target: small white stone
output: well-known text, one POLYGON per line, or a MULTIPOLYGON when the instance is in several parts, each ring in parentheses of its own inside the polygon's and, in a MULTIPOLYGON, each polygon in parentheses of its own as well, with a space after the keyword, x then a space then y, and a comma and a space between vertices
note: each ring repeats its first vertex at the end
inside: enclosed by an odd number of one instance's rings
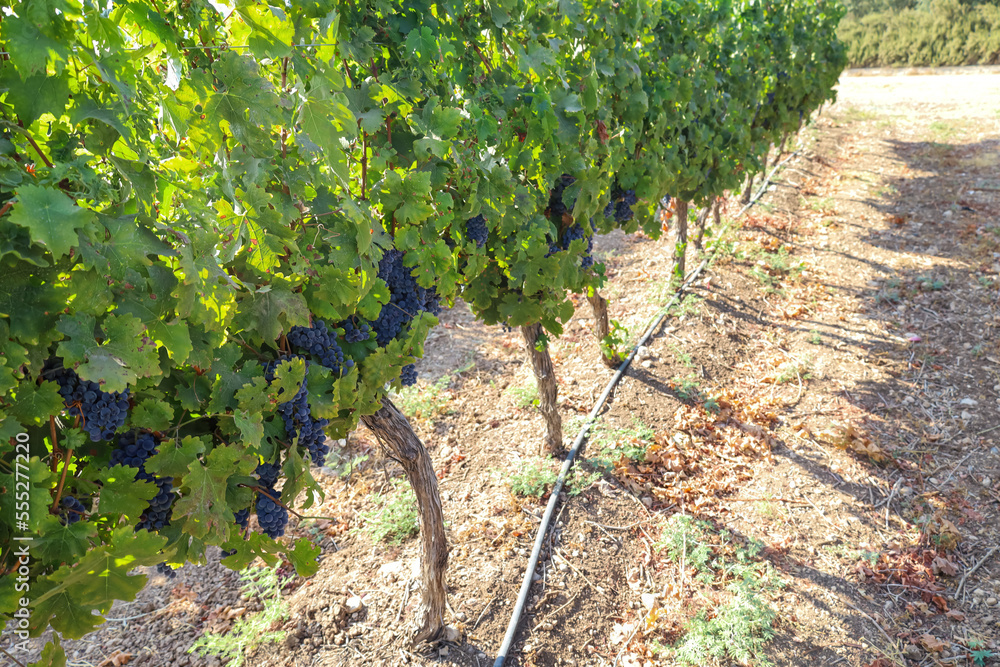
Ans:
POLYGON ((961 417, 963 421, 969 421, 973 418, 973 414, 966 410, 962 410, 961 417))
POLYGON ((656 595, 652 593, 644 593, 640 596, 643 607, 652 610, 656 603, 656 595))
POLYGON ((967 397, 960 400, 960 405, 971 406, 975 406, 979 404, 977 400, 967 397))
POLYGON ((653 363, 648 359, 642 361, 640 365, 644 368, 649 369, 653 363))
POLYGON ((461 631, 454 626, 446 625, 444 629, 443 637, 444 641, 456 643, 460 640, 461 636, 461 631))
POLYGON ((362 600, 360 596, 353 596, 348 598, 345 604, 345 607, 348 614, 352 614, 357 612, 361 610, 364 606, 362 600))

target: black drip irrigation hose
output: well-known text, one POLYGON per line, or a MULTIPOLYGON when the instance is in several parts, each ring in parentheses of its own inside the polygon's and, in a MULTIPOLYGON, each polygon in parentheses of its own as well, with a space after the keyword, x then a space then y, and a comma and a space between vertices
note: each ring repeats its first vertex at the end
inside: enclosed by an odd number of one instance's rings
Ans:
MULTIPOLYGON (((502 667, 514 640, 534 576, 551 519, 558 503, 558 499, 576 455, 584 443, 590 428, 613 390, 627 371, 639 348, 646 344, 663 321, 669 312, 688 287, 701 273, 711 260, 711 256, 705 258, 687 278, 664 308, 655 316, 653 321, 609 382, 600 396, 589 414, 563 464, 551 494, 539 527, 533 550, 529 559, 520 591, 502 644, 493 667, 502 667)), ((795 151, 784 160, 777 164, 767 176, 757 193, 733 218, 737 218, 753 206, 766 191, 775 172, 783 165, 797 155, 800 151, 795 151)))

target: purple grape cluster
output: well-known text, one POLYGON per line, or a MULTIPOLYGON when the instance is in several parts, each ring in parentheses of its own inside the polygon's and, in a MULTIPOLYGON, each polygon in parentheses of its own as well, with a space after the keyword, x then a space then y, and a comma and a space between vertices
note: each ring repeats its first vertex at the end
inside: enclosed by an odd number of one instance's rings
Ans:
POLYGON ((61 504, 63 508, 59 513, 60 522, 64 525, 71 525, 79 521, 87 509, 80 500, 71 496, 66 496, 61 499, 61 504))
MULTIPOLYGON (((307 449, 312 460, 315 465, 323 465, 329 450, 324 429, 330 422, 326 419, 317 419, 312 416, 311 408, 308 402, 308 390, 307 383, 303 382, 295 396, 291 400, 278 404, 278 412, 283 421, 287 437, 290 441, 294 441, 297 436, 299 445, 307 449)), ((280 363, 285 363, 287 358, 267 365, 265 376, 268 381, 274 380, 274 371, 280 363)))
POLYGON ((426 288, 419 286, 412 274, 412 269, 404 266, 404 253, 394 249, 389 249, 379 262, 378 277, 385 281, 390 293, 390 301, 382 307, 379 316, 371 325, 376 334, 376 340, 380 346, 384 346, 401 334, 415 317, 421 312, 429 312, 436 315, 440 310, 440 301, 435 288, 426 288))
MULTIPOLYGON (((347 343, 358 343, 366 341, 370 338, 371 329, 368 323, 362 321, 359 326, 351 318, 340 323, 339 327, 344 329, 345 333, 345 339, 347 343)), ((353 365, 353 360, 348 360, 344 366, 349 366, 353 365)))
POLYGON ((567 174, 563 174, 556 182, 554 186, 550 191, 550 196, 548 204, 549 217, 559 224, 564 214, 571 213, 575 205, 575 200, 568 205, 564 202, 564 193, 565 189, 575 183, 575 178, 567 174))
POLYGON ((488 239, 489 230, 487 226, 485 217, 480 214, 466 221, 466 238, 473 241, 479 249, 484 247, 488 239))
POLYGON ((151 433, 145 432, 128 431, 119 436, 110 458, 109 467, 120 465, 129 466, 144 471, 144 462, 157 451, 158 443, 156 439, 151 433))
POLYGON ((173 504, 177 494, 173 491, 173 477, 157 477, 141 470, 136 475, 136 480, 143 480, 155 483, 158 488, 158 493, 153 499, 149 500, 149 506, 142 514, 136 528, 138 530, 145 529, 149 531, 157 531, 162 528, 169 525, 172 516, 173 504))
POLYGON ((156 565, 157 572, 165 576, 170 579, 176 578, 176 572, 167 562, 163 562, 156 565))
MULTIPOLYGON (((256 502, 256 515, 262 531, 273 539, 284 535, 285 527, 288 522, 288 511, 265 494, 259 492, 256 502)), ((280 492, 271 487, 263 489, 276 499, 280 499, 280 492)))
POLYGON ((311 327, 294 326, 287 335, 288 343, 302 352, 310 354, 317 358, 320 364, 338 374, 344 364, 344 357, 343 352, 338 343, 336 333, 328 329, 324 320, 315 320, 311 327))
POLYGON ((400 379, 403 386, 412 386, 416 384, 418 374, 414 364, 409 364, 402 368, 400 379))
POLYGON ((611 195, 611 200, 604 210, 604 214, 606 218, 613 216, 618 223, 623 223, 630 220, 635 216, 632 207, 638 201, 634 190, 622 190, 616 181, 612 188, 611 195))
POLYGON ((45 363, 42 372, 44 376, 55 381, 59 386, 59 392, 71 416, 79 416, 85 431, 89 434, 92 441, 111 440, 116 432, 125 422, 129 406, 129 392, 127 388, 124 392, 104 392, 98 383, 81 379, 75 371, 61 367, 61 360, 51 359, 45 363))
POLYGON ((280 474, 280 468, 277 464, 271 463, 263 463, 258 465, 255 471, 262 485, 266 487, 274 487, 276 484, 280 474))
POLYGON ((169 525, 172 514, 172 507, 177 495, 173 490, 173 477, 157 477, 147 472, 143 464, 158 451, 159 442, 154 435, 148 432, 138 432, 133 430, 125 432, 119 436, 109 462, 109 468, 119 464, 137 469, 133 477, 137 481, 146 481, 154 483, 158 487, 157 495, 149 501, 149 505, 140 516, 135 530, 156 531, 169 525))
POLYGON ((235 521, 236 525, 240 527, 241 531, 245 531, 249 525, 250 507, 239 510, 234 513, 235 521))

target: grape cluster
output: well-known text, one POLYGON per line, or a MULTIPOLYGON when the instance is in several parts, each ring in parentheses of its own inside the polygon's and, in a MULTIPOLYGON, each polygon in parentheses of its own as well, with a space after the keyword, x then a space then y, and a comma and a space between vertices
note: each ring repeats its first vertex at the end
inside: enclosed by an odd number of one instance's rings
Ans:
POLYGON ((418 374, 414 364, 410 364, 403 367, 400 376, 402 386, 412 386, 416 384, 418 374))
POLYGON ((240 527, 241 531, 245 531, 249 525, 250 507, 249 507, 236 511, 234 515, 236 525, 240 527))
POLYGON ((318 358, 320 364, 330 369, 335 373, 339 372, 344 364, 344 357, 343 352, 337 342, 337 337, 335 332, 328 329, 324 320, 316 320, 311 327, 293 326, 286 337, 290 345, 301 351, 308 353, 318 358))
POLYGON ((262 485, 266 487, 274 487, 276 484, 280 474, 280 468, 277 464, 269 463, 263 463, 258 465, 255 471, 262 485))
MULTIPOLYGON (((323 465, 329 450, 324 429, 330 422, 326 419, 317 419, 312 416, 310 406, 308 402, 308 392, 307 383, 303 382, 295 396, 291 400, 278 404, 278 413, 282 418, 288 439, 294 441, 297 436, 299 445, 307 449, 315 465, 323 465)), ((275 367, 287 360, 283 360, 267 365, 265 372, 265 376, 268 381, 273 380, 275 367)))
MULTIPOLYGON (((554 242, 550 242, 547 257, 563 250, 568 250, 572 241, 585 238, 586 233, 583 227, 578 224, 574 224, 565 231, 562 236, 561 244, 558 239, 554 242)), ((592 255, 594 238, 591 234, 587 239, 587 247, 584 255, 581 260, 581 267, 585 269, 593 266, 594 260, 592 255)))
POLYGON ((466 221, 466 237, 470 240, 474 241, 478 248, 482 248, 487 242, 489 231, 487 226, 485 217, 480 214, 466 221))
POLYGON ((150 433, 144 432, 128 431, 119 436, 115 447, 112 452, 109 467, 117 465, 124 465, 139 469, 144 472, 144 462, 157 451, 158 444, 154 436, 150 433))
POLYGON ((62 497, 61 504, 64 509, 59 512, 59 516, 60 520, 63 525, 70 525, 78 522, 86 511, 86 508, 81 501, 74 497, 70 496, 62 497))
MULTIPOLYGON (((359 326, 353 320, 349 319, 340 323, 339 327, 344 329, 345 333, 345 339, 347 343, 359 343, 369 340, 371 329, 368 323, 362 321, 359 326)), ((347 367, 353 365, 353 361, 349 359, 345 364, 347 367)))
POLYGON ((575 205, 575 200, 567 206, 564 201, 563 196, 565 188, 575 183, 575 178, 567 174, 563 174, 556 182, 554 186, 551 190, 548 205, 549 216, 558 224, 561 220, 563 215, 567 213, 571 213, 575 205))
POLYGON ((177 494, 173 490, 173 477, 157 477, 140 469, 136 475, 136 480, 143 480, 155 483, 158 488, 158 493, 153 499, 149 500, 149 506, 142 514, 136 528, 138 530, 145 529, 149 531, 156 531, 170 524, 172 513, 172 506, 177 494))
POLYGON ((98 383, 81 379, 73 370, 62 368, 60 360, 50 359, 45 364, 42 371, 45 376, 57 382, 61 395, 70 415, 81 417, 82 425, 93 442, 113 439, 115 433, 125 422, 129 405, 129 392, 127 388, 124 392, 103 392, 98 383))
POLYGON ((158 487, 157 495, 149 501, 149 506, 140 516, 135 530, 145 529, 151 531, 156 531, 169 525, 172 513, 172 507, 177 495, 173 490, 173 477, 157 477, 146 471, 144 465, 148 458, 157 452, 159 442, 151 433, 145 432, 128 431, 120 435, 110 457, 109 466, 122 465, 137 469, 133 478, 137 481, 146 481, 154 483, 158 487))
POLYGON ((429 312, 436 315, 440 310, 439 298, 434 288, 426 288, 419 286, 412 274, 412 269, 404 266, 403 262, 404 254, 396 249, 389 249, 379 262, 378 277, 385 281, 390 293, 390 301, 382 307, 379 316, 371 325, 376 334, 376 340, 380 346, 384 346, 403 332, 408 324, 421 312, 429 312))
POLYGON ((611 195, 611 200, 604 210, 605 218, 614 217, 616 222, 620 224, 629 221, 635 216, 632 207, 638 201, 634 190, 622 190, 616 181, 612 188, 611 195))
POLYGON ((165 562, 162 562, 156 566, 157 572, 165 576, 170 579, 174 579, 176 576, 176 572, 170 565, 165 562))
MULTIPOLYGON (((273 539, 283 535, 288 521, 288 510, 277 503, 271 497, 259 492, 256 502, 256 515, 262 531, 273 539)), ((275 499, 280 499, 280 493, 271 487, 263 490, 275 499)))

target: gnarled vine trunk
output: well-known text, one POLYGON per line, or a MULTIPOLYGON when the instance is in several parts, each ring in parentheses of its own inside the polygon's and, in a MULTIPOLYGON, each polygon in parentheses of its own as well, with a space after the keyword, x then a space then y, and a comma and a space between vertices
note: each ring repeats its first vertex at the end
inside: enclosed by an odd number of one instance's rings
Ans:
POLYGON ((615 368, 621 363, 622 359, 615 349, 610 350, 603 345, 606 338, 610 333, 610 326, 608 312, 608 301, 595 289, 592 294, 588 294, 587 298, 592 308, 595 321, 595 332, 599 345, 601 345, 601 354, 603 363, 610 368, 615 368))
POLYGON ((685 267, 688 225, 688 210, 689 204, 687 201, 677 200, 675 209, 676 227, 676 235, 674 255, 674 274, 683 280, 685 273, 685 267))
MULTIPOLYGON (((748 183, 742 197, 742 203, 747 204, 750 202, 752 191, 752 186, 754 177, 752 174, 748 183)), ((766 176, 766 171, 770 149, 769 147, 763 158, 761 169, 762 181, 766 176)))
POLYGON ((703 246, 703 240, 707 219, 715 204, 709 203, 698 216, 697 221, 697 233, 694 244, 697 250, 702 250, 703 246))
POLYGON ((562 449, 562 436, 561 417, 558 411, 557 400, 558 392, 553 364, 547 345, 540 350, 538 345, 542 332, 542 326, 539 324, 523 325, 521 329, 536 380, 539 396, 539 408, 546 425, 546 433, 543 443, 542 453, 559 454, 562 449))
POLYGON ((386 396, 382 401, 383 407, 373 414, 361 417, 362 421, 375 435, 388 456, 400 463, 416 495, 419 515, 421 550, 421 596, 415 619, 417 627, 412 644, 435 641, 443 635, 447 593, 445 578, 448 556, 443 514, 436 476, 429 454, 404 416, 386 396))

